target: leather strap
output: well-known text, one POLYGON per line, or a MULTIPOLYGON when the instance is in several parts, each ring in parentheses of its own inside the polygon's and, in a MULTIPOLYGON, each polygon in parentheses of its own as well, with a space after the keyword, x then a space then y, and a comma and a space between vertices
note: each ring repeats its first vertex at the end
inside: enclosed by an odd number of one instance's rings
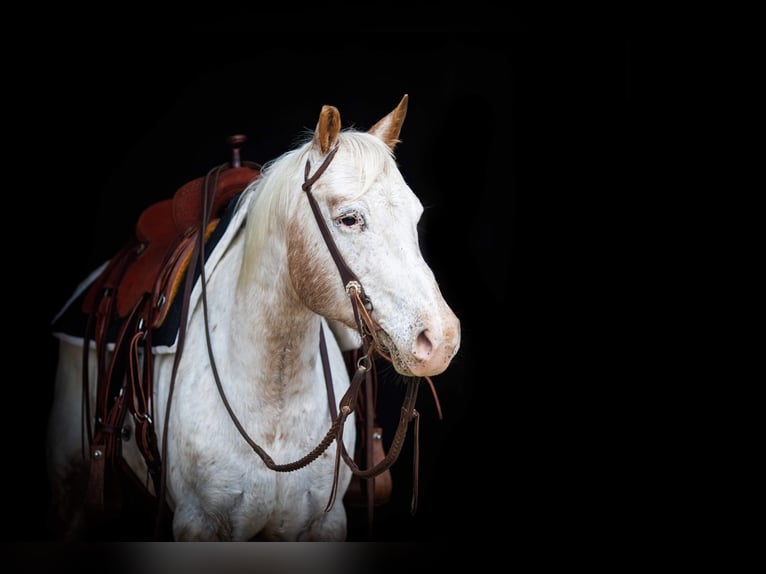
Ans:
POLYGON ((322 324, 320 322, 320 351, 324 377, 325 381, 328 398, 328 404, 331 414, 331 419, 334 420, 337 418, 337 409, 335 397, 334 388, 332 381, 332 375, 328 355, 325 336, 322 324))
POLYGON ((354 285, 358 286, 361 292, 361 296, 367 306, 370 300, 365 296, 361 287, 361 283, 354 272, 350 269, 340 253, 325 222, 318 204, 311 191, 312 186, 328 167, 338 150, 337 144, 327 155, 318 169, 312 176, 309 176, 310 170, 310 160, 306 161, 304 176, 305 180, 302 187, 307 196, 311 208, 327 247, 331 254, 341 277, 344 288, 348 291, 350 285, 354 285))
MULTIPOLYGON (((162 447, 158 451, 151 410, 153 375, 150 343, 151 329, 163 321, 157 318, 154 297, 148 296, 140 301, 122 323, 112 359, 106 366, 106 337, 115 309, 114 291, 129 261, 127 256, 115 258, 98 280, 101 297, 95 311, 91 301, 83 357, 83 396, 86 432, 91 460, 91 509, 103 509, 109 483, 106 479, 107 470, 120 456, 119 444, 123 418, 127 412, 134 413, 137 442, 150 470, 157 494, 158 508, 155 537, 159 533, 163 513, 168 511, 166 500, 166 470, 168 423, 177 371, 185 340, 190 297, 198 266, 206 339, 212 372, 222 400, 233 422, 245 440, 270 469, 281 472, 290 472, 306 466, 318 457, 335 441, 337 445, 332 488, 327 510, 333 506, 337 493, 340 460, 344 459, 356 477, 370 481, 368 492, 368 523, 371 529, 375 493, 374 478, 385 474, 399 456, 410 421, 415 420, 415 440, 418 440, 418 412, 414 409, 419 379, 410 377, 400 419, 388 453, 383 458, 373 442, 375 408, 371 393, 375 373, 373 359, 377 355, 390 361, 377 341, 374 322, 371 317, 372 305, 357 277, 347 265, 336 246, 311 190, 312 186, 328 167, 338 150, 337 145, 327 155, 315 173, 310 176, 310 162, 306 162, 303 188, 323 237, 337 267, 350 301, 362 342, 361 352, 350 385, 336 407, 324 331, 320 326, 320 349, 332 423, 325 436, 314 449, 299 459, 285 464, 278 464, 248 436, 226 399, 212 352, 208 315, 205 270, 205 242, 210 223, 219 175, 232 164, 224 164, 209 171, 204 180, 200 226, 193 234, 194 246, 189 259, 182 298, 181 319, 165 414, 162 447), (346 450, 342 439, 345 422, 358 405, 362 384, 364 384, 366 469, 361 470, 346 450), (88 345, 91 335, 95 339, 99 366, 96 417, 99 422, 91 431, 88 395, 88 345), (114 383, 125 361, 129 362, 128 383, 115 394, 114 383), (138 348, 143 345, 146 360, 141 374, 138 368, 138 348)), ((417 503, 417 462, 419 448, 414 449, 413 514, 417 503)), ((177 250, 169 256, 178 265, 177 250)))

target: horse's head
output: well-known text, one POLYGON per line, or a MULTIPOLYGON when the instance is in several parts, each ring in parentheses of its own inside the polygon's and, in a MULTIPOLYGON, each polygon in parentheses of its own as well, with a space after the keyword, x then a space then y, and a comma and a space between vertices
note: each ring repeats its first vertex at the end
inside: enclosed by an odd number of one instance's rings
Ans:
MULTIPOLYGON (((442 373, 457 352, 460 342, 460 322, 444 299, 432 271, 422 257, 419 246, 417 225, 423 211, 422 205, 401 175, 393 156, 407 108, 406 94, 397 107, 366 132, 341 129, 340 114, 334 106, 323 106, 313 137, 306 147, 305 156, 309 166, 308 179, 320 172, 309 188, 339 254, 358 280, 371 303, 376 335, 399 373, 412 376, 430 376, 442 373)), ((287 231, 290 276, 297 293, 313 311, 353 329, 357 326, 350 300, 336 264, 311 210, 310 201, 301 201, 290 219, 287 231)))

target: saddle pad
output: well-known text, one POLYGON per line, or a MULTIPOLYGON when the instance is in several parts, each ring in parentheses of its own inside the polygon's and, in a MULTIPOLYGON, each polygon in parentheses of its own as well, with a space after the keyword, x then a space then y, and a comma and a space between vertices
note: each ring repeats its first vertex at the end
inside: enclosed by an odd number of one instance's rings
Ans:
MULTIPOLYGON (((205 269, 206 277, 210 278, 218 262, 238 230, 244 223, 248 207, 253 195, 251 188, 246 188, 241 194, 236 195, 230 200, 220 218, 219 222, 205 244, 205 269)), ((92 272, 84 281, 79 284, 70 298, 51 322, 51 327, 54 337, 82 345, 88 317, 82 310, 82 304, 90 286, 99 276, 108 263, 108 260, 92 272)), ((180 324, 182 297, 175 297, 162 325, 152 332, 153 349, 154 353, 171 353, 175 352, 180 324)), ((199 282, 200 269, 196 268, 194 283, 188 310, 194 309, 199 298, 201 288, 199 282)), ((108 335, 108 349, 112 351, 117 329, 108 335)), ((90 346, 95 349, 95 342, 91 339, 90 346)))

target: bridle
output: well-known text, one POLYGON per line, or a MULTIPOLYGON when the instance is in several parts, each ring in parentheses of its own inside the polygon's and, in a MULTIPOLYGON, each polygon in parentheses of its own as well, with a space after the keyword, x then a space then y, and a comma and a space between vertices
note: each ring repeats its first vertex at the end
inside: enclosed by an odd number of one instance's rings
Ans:
MULTIPOLYGON (((415 421, 416 446, 414 460, 412 512, 417 508, 417 479, 418 457, 417 438, 419 426, 419 415, 415 407, 420 378, 408 377, 407 388, 401 412, 399 423, 390 448, 384 459, 374 466, 364 470, 360 469, 346 450, 342 440, 343 424, 353 410, 355 402, 362 380, 372 376, 372 361, 376 354, 390 361, 390 357, 382 351, 382 347, 376 337, 376 326, 370 314, 373 309, 372 302, 365 292, 359 279, 348 266, 339 251, 331 235, 314 196, 311 191, 313 185, 328 167, 338 150, 337 144, 328 154, 314 174, 310 176, 310 160, 306 161, 303 187, 318 226, 328 249, 340 274, 346 293, 349 297, 353 310, 358 332, 362 341, 363 354, 357 361, 356 370, 348 390, 340 402, 340 418, 332 417, 341 422, 335 431, 337 444, 335 468, 331 497, 326 509, 330 509, 334 502, 337 490, 340 456, 346 461, 353 473, 361 478, 371 478, 385 471, 397 460, 405 439, 408 425, 411 421, 415 421)), ((327 388, 331 390, 331 381, 326 377, 327 388)))
MULTIPOLYGON (((345 423, 354 410, 363 381, 370 383, 375 374, 373 362, 377 356, 391 361, 376 337, 376 325, 371 316, 372 304, 360 281, 344 260, 334 241, 312 192, 312 186, 325 171, 339 150, 337 144, 326 156, 312 176, 310 161, 306 160, 303 188, 325 243, 335 263, 352 307, 358 332, 362 342, 362 353, 356 362, 356 369, 349 386, 336 407, 323 328, 320 324, 320 349, 332 418, 332 423, 326 434, 312 450, 302 457, 289 463, 279 464, 249 436, 226 398, 213 354, 210 333, 206 291, 204 234, 200 233, 191 264, 198 264, 207 348, 213 376, 223 403, 239 433, 269 469, 279 472, 291 472, 307 466, 315 460, 335 441, 337 445, 331 494, 324 511, 329 511, 336 501, 341 458, 346 462, 354 475, 364 479, 372 478, 386 471, 397 460, 405 441, 409 423, 414 421, 413 487, 410 512, 415 513, 417 505, 419 414, 415 407, 421 377, 406 377, 407 385, 398 425, 387 453, 377 464, 362 470, 346 449, 342 439, 345 423)), ((167 428, 174 385, 185 334, 192 273, 188 271, 178 339, 178 348, 173 366, 165 416, 161 460, 166 461, 167 445, 167 428)), ((203 203, 201 229, 206 229, 209 222, 212 200, 220 173, 232 164, 223 164, 207 172, 203 187, 203 203)), ((162 510, 166 487, 166 465, 162 464, 158 500, 162 510)), ((425 377, 428 381, 433 393, 433 386, 429 378, 425 377)), ((159 512, 157 523, 158 529, 160 523, 159 512)))

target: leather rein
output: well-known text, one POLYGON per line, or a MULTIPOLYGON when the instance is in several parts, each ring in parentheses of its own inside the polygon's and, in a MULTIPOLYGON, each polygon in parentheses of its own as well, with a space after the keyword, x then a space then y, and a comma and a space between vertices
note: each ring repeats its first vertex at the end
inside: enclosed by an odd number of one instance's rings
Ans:
MULTIPOLYGON (((199 277, 207 346, 212 371, 221 399, 239 433, 269 469, 279 472, 293 472, 315 461, 335 440, 337 444, 331 493, 325 511, 329 511, 336 501, 341 457, 355 475, 364 479, 372 478, 386 471, 397 460, 405 441, 409 423, 414 420, 413 490, 410 511, 415 514, 417 504, 419 447, 418 449, 419 414, 415 408, 420 377, 407 377, 407 386, 398 425, 387 453, 378 463, 365 469, 360 468, 346 449, 342 439, 345 423, 354 410, 363 380, 370 383, 375 375, 374 360, 377 355, 391 362, 376 336, 376 325, 370 314, 373 307, 358 278, 348 266, 338 250, 311 190, 313 185, 329 166, 338 149, 337 144, 328 154, 314 174, 310 175, 310 161, 306 160, 304 182, 302 186, 328 249, 338 269, 353 310, 362 345, 362 355, 356 360, 356 368, 350 384, 336 408, 324 332, 320 324, 320 348, 332 418, 331 426, 315 448, 302 457, 289 463, 279 464, 249 436, 226 398, 213 354, 210 336, 206 290, 204 234, 200 234, 191 263, 197 261, 200 269, 199 277)), ((161 460, 166 460, 167 448, 167 426, 177 370, 185 335, 192 273, 187 273, 178 340, 178 348, 173 367, 165 416, 161 460)), ((201 229, 207 228, 219 174, 231 164, 224 164, 212 169, 206 176, 203 187, 203 203, 201 229)), ((158 526, 164 503, 166 487, 166 465, 162 463, 160 475, 158 526)), ((431 378, 425 377, 430 385, 436 399, 431 378)))

